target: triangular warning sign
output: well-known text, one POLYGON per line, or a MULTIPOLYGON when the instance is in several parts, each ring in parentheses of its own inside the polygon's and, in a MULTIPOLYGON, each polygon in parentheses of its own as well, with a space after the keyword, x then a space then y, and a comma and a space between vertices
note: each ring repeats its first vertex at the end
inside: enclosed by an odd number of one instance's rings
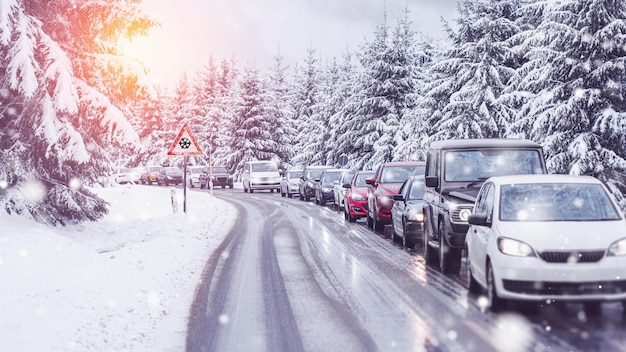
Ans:
POLYGON ((167 155, 174 156, 190 156, 203 155, 203 152, 200 147, 195 138, 191 132, 186 124, 181 128, 181 129, 173 144, 172 144, 167 153, 167 155))

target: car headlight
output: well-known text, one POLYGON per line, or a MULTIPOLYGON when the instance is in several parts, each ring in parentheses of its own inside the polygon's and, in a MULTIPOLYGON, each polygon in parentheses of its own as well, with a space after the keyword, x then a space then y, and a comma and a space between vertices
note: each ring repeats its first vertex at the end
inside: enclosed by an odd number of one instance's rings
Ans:
POLYGON ((233 177, 234 176, 230 175, 229 174, 228 179, 233 179, 233 177))
POLYGON ((498 249, 504 254, 514 256, 527 257, 535 255, 533 249, 527 244, 523 242, 508 238, 503 237, 499 237, 497 240, 498 249))
POLYGON ((409 215, 408 218, 410 221, 423 222, 424 220, 424 216, 423 212, 412 210, 413 211, 409 211, 409 215))
POLYGON ((332 192, 333 190, 332 188, 324 187, 322 188, 322 192, 332 192))
POLYGON ((315 188, 315 184, 311 182, 307 182, 307 186, 310 188, 315 188))
POLYGON ((364 201, 366 200, 365 197, 362 196, 358 194, 354 194, 351 196, 353 200, 358 201, 364 201))
POLYGON ((626 238, 617 241, 612 244, 611 245, 608 250, 608 256, 622 256, 626 255, 626 238))

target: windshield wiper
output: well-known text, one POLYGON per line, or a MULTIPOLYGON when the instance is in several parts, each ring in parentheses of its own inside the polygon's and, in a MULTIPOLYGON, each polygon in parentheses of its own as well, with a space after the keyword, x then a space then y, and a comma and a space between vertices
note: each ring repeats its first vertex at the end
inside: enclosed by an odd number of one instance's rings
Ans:
POLYGON ((469 184, 465 187, 470 188, 479 184, 481 184, 489 178, 487 177, 479 177, 478 179, 469 183, 469 184))

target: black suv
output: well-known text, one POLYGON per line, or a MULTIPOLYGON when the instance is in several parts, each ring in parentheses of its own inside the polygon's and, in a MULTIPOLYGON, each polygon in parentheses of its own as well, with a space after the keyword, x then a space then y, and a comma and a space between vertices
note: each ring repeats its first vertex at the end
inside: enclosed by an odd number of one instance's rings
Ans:
POLYGON ((332 168, 329 166, 308 166, 304 168, 304 169, 300 178, 299 187, 299 196, 300 200, 304 200, 309 201, 310 199, 315 197, 316 189, 317 185, 324 170, 332 168))
POLYGON ((425 237, 423 253, 427 263, 438 263, 441 271, 450 274, 459 273, 466 234, 469 226, 467 220, 473 209, 475 198, 484 181, 491 176, 526 174, 547 174, 542 147, 538 144, 529 140, 511 139, 461 139, 432 142, 428 148, 425 175, 425 237))
POLYGON ((221 186, 221 188, 230 187, 232 190, 233 186, 233 177, 229 171, 223 166, 212 166, 210 171, 209 167, 205 167, 200 176, 199 180, 201 188, 210 188, 209 182, 210 180, 209 173, 211 173, 213 183, 213 187, 221 186))

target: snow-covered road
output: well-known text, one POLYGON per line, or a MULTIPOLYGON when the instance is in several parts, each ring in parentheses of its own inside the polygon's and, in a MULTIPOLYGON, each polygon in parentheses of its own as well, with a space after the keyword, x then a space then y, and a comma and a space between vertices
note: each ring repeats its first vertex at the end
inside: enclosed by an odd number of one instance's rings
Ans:
MULTIPOLYGON (((616 343, 624 343, 624 337, 608 342, 578 338, 580 334, 571 332, 571 327, 576 326, 576 314, 563 312, 553 328, 546 325, 552 316, 505 313, 497 315, 482 312, 475 297, 469 296, 461 277, 442 276, 436 269, 425 266, 420 252, 406 251, 360 223, 353 224, 344 222, 343 217, 329 208, 269 193, 246 194, 235 191, 222 198, 237 207, 240 218, 223 244, 214 254, 206 267, 201 285, 197 291, 188 331, 187 351, 241 351, 245 350, 266 351, 384 351, 388 350, 409 351, 437 350, 454 351, 548 351, 602 349, 618 351, 616 343)), ((614 329, 590 324, 587 335, 616 333, 614 329)))

